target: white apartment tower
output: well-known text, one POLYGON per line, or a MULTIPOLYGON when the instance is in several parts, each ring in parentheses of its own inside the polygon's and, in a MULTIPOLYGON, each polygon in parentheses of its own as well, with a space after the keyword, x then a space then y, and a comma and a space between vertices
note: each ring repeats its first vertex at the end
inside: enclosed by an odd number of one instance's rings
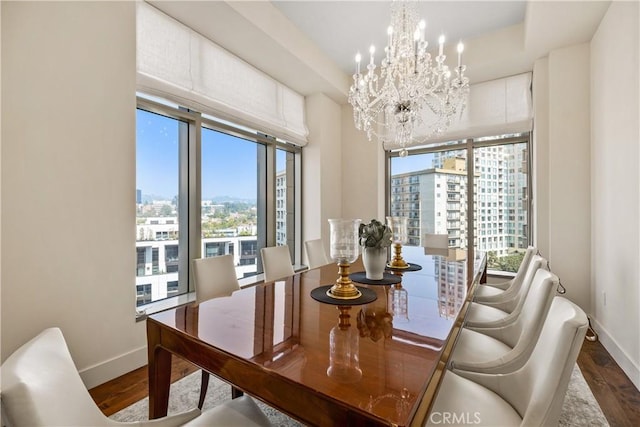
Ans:
MULTIPOLYGON (((474 149, 475 167, 476 210, 475 219, 476 226, 475 237, 477 250, 486 252, 492 251, 499 257, 507 255, 517 250, 527 249, 528 243, 528 214, 526 208, 528 204, 527 165, 527 150, 518 144, 511 144, 478 148, 474 149)), ((442 167, 450 160, 445 153, 435 153, 433 163, 435 168, 442 167)))
POLYGON ((287 244, 287 189, 286 170, 283 170, 276 173, 276 244, 278 246, 287 244))
POLYGON ((467 192, 465 159, 454 157, 445 160, 441 167, 394 175, 391 181, 391 216, 408 216, 408 245, 421 246, 423 234, 449 234, 449 247, 460 248, 467 248, 467 192))

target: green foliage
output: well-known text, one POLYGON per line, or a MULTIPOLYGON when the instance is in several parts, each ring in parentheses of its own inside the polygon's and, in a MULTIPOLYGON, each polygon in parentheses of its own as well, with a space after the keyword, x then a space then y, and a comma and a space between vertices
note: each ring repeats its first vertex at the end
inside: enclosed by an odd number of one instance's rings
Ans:
POLYGON ((489 251, 487 255, 488 269, 501 271, 508 272, 517 272, 520 265, 524 257, 525 253, 523 252, 518 252, 501 257, 497 257, 496 253, 493 251, 489 251))
POLYGON ((172 216, 173 214, 173 207, 169 205, 163 205, 160 210, 159 212, 159 216, 165 217, 168 216, 172 216))
POLYGON ((389 247, 392 242, 392 231, 388 226, 373 218, 369 224, 360 224, 359 229, 359 242, 362 247, 381 248, 389 247))
MULTIPOLYGON (((214 214, 207 215, 208 219, 202 221, 202 234, 204 238, 213 237, 219 237, 224 236, 223 230, 236 229, 245 226, 251 226, 257 224, 257 214, 254 206, 248 203, 234 202, 227 202, 220 206, 216 206, 214 214)), ((243 236, 253 235, 248 231, 241 231, 238 235, 243 236)))

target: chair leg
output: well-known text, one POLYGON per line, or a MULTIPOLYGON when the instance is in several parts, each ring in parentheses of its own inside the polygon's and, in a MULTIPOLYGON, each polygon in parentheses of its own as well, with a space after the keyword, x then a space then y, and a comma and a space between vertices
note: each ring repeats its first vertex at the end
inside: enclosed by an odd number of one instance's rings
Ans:
POLYGON ((210 375, 207 371, 203 370, 202 369, 201 382, 201 387, 199 400, 198 405, 198 409, 202 409, 204 402, 209 382, 209 375, 210 375))
POLYGON ((243 391, 240 390, 232 386, 231 391, 232 399, 235 399, 244 395, 243 391))

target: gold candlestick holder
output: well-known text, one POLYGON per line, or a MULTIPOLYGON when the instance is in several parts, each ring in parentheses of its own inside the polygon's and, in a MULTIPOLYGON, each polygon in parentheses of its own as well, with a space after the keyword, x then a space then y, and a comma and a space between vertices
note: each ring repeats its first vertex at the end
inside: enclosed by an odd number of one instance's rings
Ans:
POLYGON ((350 323, 350 313, 351 307, 349 306, 340 306, 338 307, 339 315, 339 321, 338 326, 340 330, 346 330, 351 326, 350 323))
POLYGON ((390 268, 404 269, 410 267, 403 258, 402 255, 402 244, 398 243, 394 243, 394 254, 393 258, 389 264, 388 264, 390 268))
POLYGON ((354 299, 359 298, 362 294, 353 283, 349 277, 350 271, 350 263, 342 262, 338 264, 339 270, 339 276, 334 285, 327 291, 327 295, 333 298, 340 299, 354 299))

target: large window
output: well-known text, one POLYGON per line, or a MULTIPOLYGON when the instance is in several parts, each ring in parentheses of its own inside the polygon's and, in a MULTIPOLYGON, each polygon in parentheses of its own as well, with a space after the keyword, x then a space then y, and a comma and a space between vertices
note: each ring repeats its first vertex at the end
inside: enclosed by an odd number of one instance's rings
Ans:
POLYGON ((136 252, 137 263, 136 270, 137 305, 143 305, 170 296, 168 283, 178 281, 177 251, 179 230, 178 219, 179 211, 177 202, 179 191, 179 148, 181 141, 181 127, 186 127, 187 123, 179 119, 138 109, 136 119, 137 126, 136 145, 136 252))
POLYGON ((450 248, 469 249, 469 242, 474 241, 473 249, 487 253, 490 271, 516 272, 530 240, 530 204, 531 198, 528 171, 529 136, 486 138, 441 144, 412 150, 409 156, 402 158, 393 153, 389 154, 389 211, 392 216, 408 216, 408 245, 423 246, 424 234, 448 234, 450 248))
POLYGON ((475 245, 478 250, 488 253, 488 266, 490 270, 514 272, 518 269, 530 240, 529 225, 530 199, 529 195, 527 141, 503 145, 492 145, 475 148, 474 153, 477 192, 475 212, 476 220, 475 245))
POLYGON ((299 181, 300 149, 260 133, 174 106, 139 98, 137 114, 136 271, 137 306, 192 292, 189 266, 194 258, 233 254, 238 279, 262 273, 259 248, 281 244, 289 244, 294 262, 299 262, 299 219, 295 216, 299 181))
MULTIPOLYGON (((203 256, 230 254, 233 246, 247 247, 251 244, 254 248, 265 246, 265 222, 266 210, 264 204, 267 184, 263 178, 266 166, 266 145, 210 129, 204 127, 202 131, 201 182, 201 226, 202 242, 205 248, 203 256), (218 252, 214 255, 206 249, 214 244, 218 245, 218 252)), ((257 250, 253 250, 249 256, 242 252, 234 254, 237 275, 239 278, 258 274, 257 250)))

